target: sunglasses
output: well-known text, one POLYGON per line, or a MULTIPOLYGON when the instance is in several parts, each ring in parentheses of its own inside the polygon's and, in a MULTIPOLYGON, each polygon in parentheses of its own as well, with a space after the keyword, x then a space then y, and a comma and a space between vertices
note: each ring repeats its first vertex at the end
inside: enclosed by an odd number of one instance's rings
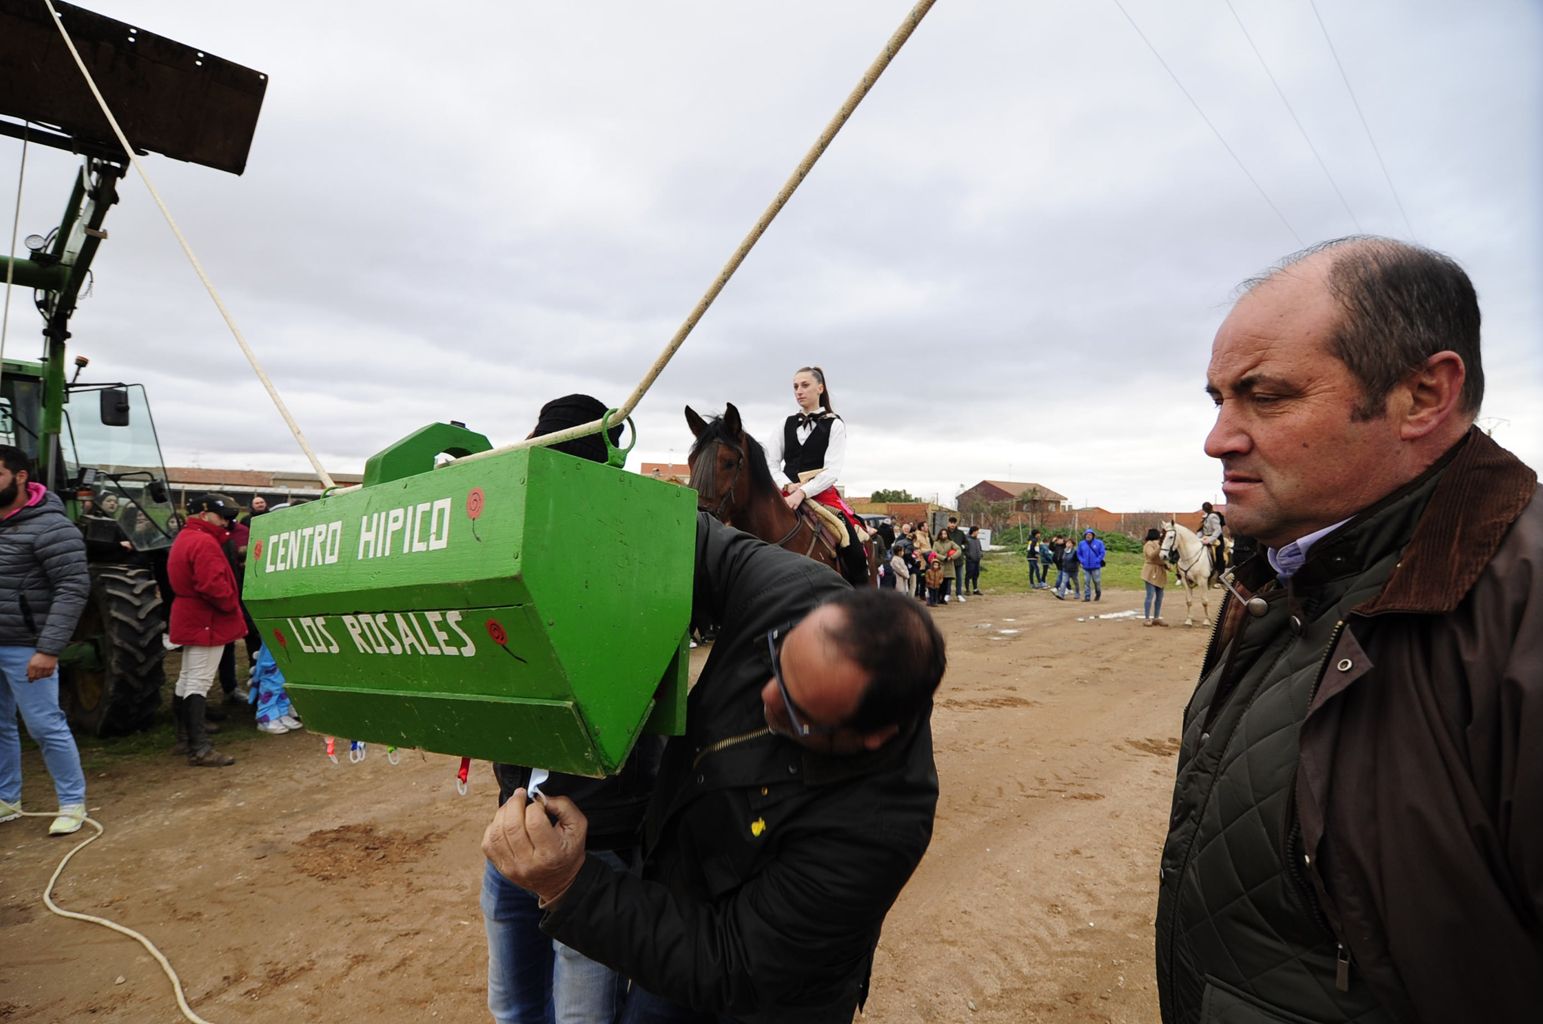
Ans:
POLYGON ((802 712, 790 696, 783 677, 780 662, 781 644, 793 627, 790 625, 770 630, 766 636, 773 675, 790 724, 794 733, 799 737, 820 736, 831 736, 841 732, 843 725, 822 725, 809 722, 806 713, 802 712))

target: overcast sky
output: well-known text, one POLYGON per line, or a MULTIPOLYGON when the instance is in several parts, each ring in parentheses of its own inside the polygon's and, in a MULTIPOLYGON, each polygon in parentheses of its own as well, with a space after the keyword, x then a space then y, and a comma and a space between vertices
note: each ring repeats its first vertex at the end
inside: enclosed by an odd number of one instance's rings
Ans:
MULTIPOLYGON (((633 461, 682 461, 690 440, 681 407, 715 412, 732 400, 764 440, 794 408, 789 379, 806 362, 822 365, 850 432, 847 493, 897 486, 944 501, 983 478, 1030 480, 1111 510, 1190 508, 1219 496, 1219 471, 1200 449, 1214 412, 1202 389, 1211 340, 1239 282, 1304 244, 1361 230, 1419 240, 1463 262, 1481 296, 1488 390, 1480 421, 1532 466, 1543 465, 1543 9, 1531 0, 1316 0, 1392 182, 1390 188, 1308 0, 1121 0, 1133 20, 1226 141, 1222 144, 1113 0, 996 3, 941 0, 639 407, 633 461), (1250 36, 1306 131, 1310 148, 1249 43, 1250 36)), ((544 399, 579 389, 620 405, 906 12, 906 0, 735 2, 212 4, 188 0, 98 0, 87 7, 268 73, 271 83, 243 177, 151 156, 148 170, 328 469, 357 472, 367 456, 431 420, 459 419, 501 444, 524 437, 544 399)), ((129 179, 73 326, 72 352, 91 356, 90 377, 146 383, 169 464, 298 469, 306 465, 137 179, 129 179)), ((33 147, 21 191, 23 236, 57 224, 75 160, 33 147)), ((28 294, 13 296, 8 355, 34 355, 41 342, 28 294)), ((21 144, 0 138, 0 208, 8 241, 21 144)))

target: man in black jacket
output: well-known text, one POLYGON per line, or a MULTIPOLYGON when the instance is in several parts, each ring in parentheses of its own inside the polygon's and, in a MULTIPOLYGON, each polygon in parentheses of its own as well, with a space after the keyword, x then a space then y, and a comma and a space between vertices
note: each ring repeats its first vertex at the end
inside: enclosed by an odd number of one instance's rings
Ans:
POLYGON ((938 790, 929 723, 932 696, 945 668, 944 644, 926 612, 902 594, 869 588, 852 590, 830 569, 701 516, 697 536, 696 612, 721 626, 711 657, 689 698, 686 735, 670 740, 646 820, 643 877, 618 874, 584 854, 585 817, 563 797, 528 805, 522 790, 500 809, 484 838, 484 851, 502 873, 541 896, 544 931, 633 979, 626 1020, 848 1022, 863 1000, 882 920, 930 842, 938 790))

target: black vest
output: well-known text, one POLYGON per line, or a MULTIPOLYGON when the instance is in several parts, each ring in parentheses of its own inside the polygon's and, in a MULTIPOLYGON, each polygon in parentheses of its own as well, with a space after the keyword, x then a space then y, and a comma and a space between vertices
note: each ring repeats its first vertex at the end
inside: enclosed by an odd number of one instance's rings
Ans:
MULTIPOLYGON (((1354 609, 1382 590, 1434 485, 1428 483, 1322 545, 1342 545, 1360 536, 1355 571, 1333 571, 1317 548, 1291 585, 1260 588, 1268 610, 1260 619, 1242 614, 1228 643, 1209 654, 1203 677, 1186 711, 1169 831, 1162 855, 1156 929, 1159 999, 1165 1024, 1198 1024, 1213 1021, 1310 1021, 1378 1024, 1395 1019, 1360 975, 1352 970, 1305 874, 1295 798, 1299 732, 1337 637, 1354 609)), ((1220 621, 1234 602, 1229 594, 1217 616, 1220 621)))
POLYGON ((832 413, 820 416, 806 441, 799 443, 798 436, 799 414, 787 418, 784 427, 782 471, 790 480, 797 481, 800 474, 824 468, 832 423, 839 417, 832 413))

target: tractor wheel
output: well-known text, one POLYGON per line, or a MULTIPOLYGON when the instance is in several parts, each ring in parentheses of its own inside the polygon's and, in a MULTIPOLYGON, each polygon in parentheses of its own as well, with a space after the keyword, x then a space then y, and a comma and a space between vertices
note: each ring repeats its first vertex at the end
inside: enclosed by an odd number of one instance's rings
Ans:
POLYGON ((61 703, 74 730, 100 737, 137 731, 150 727, 158 710, 164 678, 162 634, 165 629, 161 598, 154 575, 147 569, 127 564, 92 565, 92 592, 71 644, 61 658, 61 703))

